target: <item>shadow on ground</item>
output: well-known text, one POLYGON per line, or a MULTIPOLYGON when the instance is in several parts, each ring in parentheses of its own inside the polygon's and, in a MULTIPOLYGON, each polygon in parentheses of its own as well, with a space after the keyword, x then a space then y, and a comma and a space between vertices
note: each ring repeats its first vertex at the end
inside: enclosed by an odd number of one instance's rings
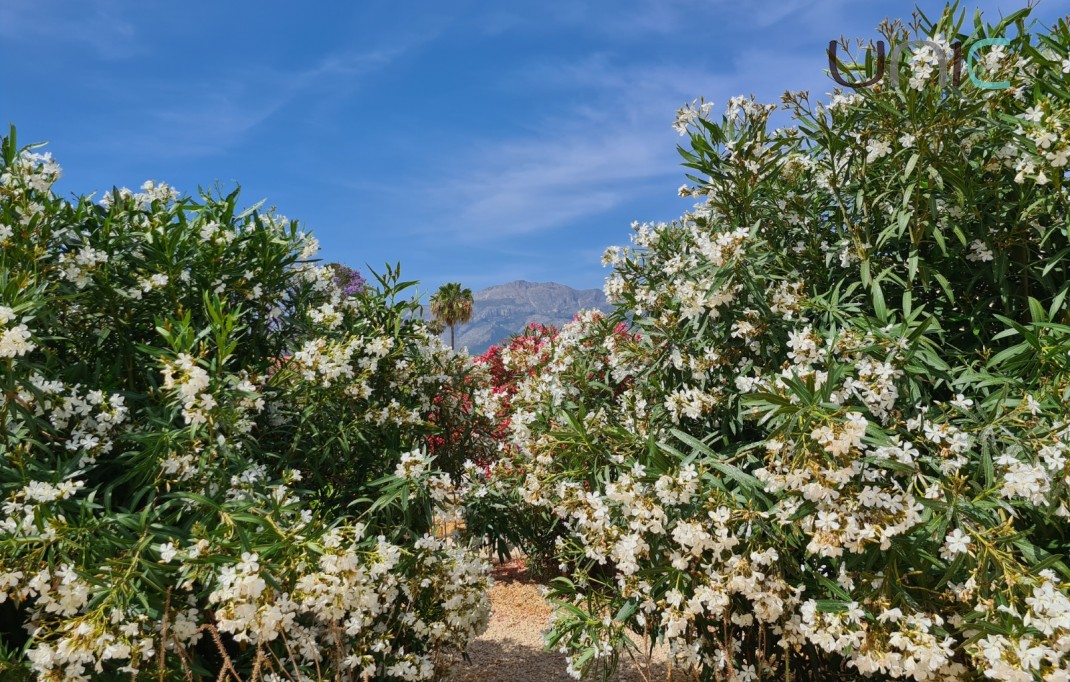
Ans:
MULTIPOLYGON (((468 646, 469 661, 456 660, 445 680, 449 682, 552 682, 573 680, 567 673, 564 654, 543 650, 542 630, 546 627, 552 608, 540 595, 539 584, 524 571, 522 562, 515 561, 497 565, 494 570, 495 585, 490 592, 493 614, 487 631, 468 646)), ((609 679, 615 682, 667 681, 667 665, 662 654, 649 668, 645 677, 640 667, 625 655, 619 668, 609 679)), ((672 675, 672 681, 687 679, 681 675, 672 675)), ((601 679, 596 673, 592 679, 601 679)))
MULTIPOLYGON (((450 682, 562 682, 574 680, 567 674, 564 655, 556 652, 546 652, 537 646, 510 639, 485 639, 486 635, 469 646, 470 662, 456 661, 446 679, 450 682)), ((649 672, 650 678, 645 678, 631 661, 622 660, 618 671, 608 679, 621 682, 642 682, 646 679, 659 682, 666 680, 666 663, 653 663, 649 672)), ((683 680, 681 676, 674 675, 672 680, 683 680)), ((595 675, 592 679, 598 680, 601 676, 595 675)))

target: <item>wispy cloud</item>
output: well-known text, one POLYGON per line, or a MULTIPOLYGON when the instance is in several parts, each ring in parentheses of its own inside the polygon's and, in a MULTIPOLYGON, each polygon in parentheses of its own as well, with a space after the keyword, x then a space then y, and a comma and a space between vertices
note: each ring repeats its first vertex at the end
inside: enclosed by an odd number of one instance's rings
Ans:
MULTIPOLYGON (((406 233, 418 249, 440 254, 457 253, 475 244, 546 243, 524 255, 507 258, 509 276, 496 267, 489 278, 513 279, 542 271, 561 273, 598 271, 596 250, 574 243, 573 232, 587 225, 605 235, 623 207, 666 205, 665 195, 685 180, 673 145, 681 141, 669 128, 676 107, 701 95, 721 107, 731 95, 752 94, 765 102, 776 102, 785 90, 808 90, 819 100, 836 87, 826 75, 826 43, 842 34, 864 38, 873 36, 882 17, 871 4, 832 0, 817 3, 806 0, 760 0, 756 2, 652 0, 623 0, 617 11, 607 12, 574 3, 564 9, 553 3, 516 10, 577 32, 568 39, 591 36, 589 47, 578 56, 534 59, 501 75, 500 87, 509 95, 537 97, 555 106, 537 108, 538 116, 526 116, 523 131, 492 136, 486 132, 441 156, 431 175, 417 179, 416 186, 429 187, 426 210, 406 233), (661 40, 679 40, 675 49, 646 49, 661 40)), ((490 259, 471 257, 448 258, 464 281, 480 282, 490 259)), ((482 30, 491 33, 526 30, 513 14, 488 19, 482 30)), ((625 242, 628 233, 622 225, 606 244, 625 242)), ((910 14, 899 7, 886 10, 893 15, 910 14)), ((411 215, 411 197, 400 198, 411 215)))
POLYGON ((551 229, 612 209, 628 199, 638 182, 664 173, 664 147, 634 130, 600 130, 597 135, 574 132, 570 134, 500 142, 493 150, 463 161, 464 167, 472 169, 435 189, 437 200, 451 203, 448 229, 458 237, 475 241, 491 237, 497 239, 551 229))
MULTIPOLYGON (((679 139, 670 127, 676 108, 702 94, 722 105, 729 96, 750 92, 773 102, 785 87, 805 88, 821 80, 820 72, 806 81, 792 84, 781 68, 786 64, 796 64, 805 57, 796 52, 745 50, 724 65, 720 73, 699 73, 685 65, 630 65, 600 53, 581 61, 542 64, 512 78, 517 87, 583 93, 584 102, 540 120, 533 133, 491 141, 460 157, 441 175, 453 178, 434 189, 435 203, 447 217, 428 224, 427 233, 447 231, 454 238, 468 240, 501 240, 524 234, 547 232, 609 212, 643 196, 662 196, 684 180, 674 145, 679 139)), ((823 55, 815 54, 811 61, 819 65, 823 55)))
POLYGON ((5 0, 0 5, 0 37, 9 44, 35 43, 48 45, 52 50, 57 45, 86 45, 100 57, 107 59, 116 59, 133 55, 144 49, 131 13, 134 5, 130 0, 88 0, 72 3, 61 0, 5 0))
POLYGON ((360 87, 362 77, 389 66, 409 46, 398 44, 387 49, 331 54, 305 68, 280 70, 258 65, 238 65, 218 77, 195 80, 161 80, 150 74, 135 78, 125 77, 120 80, 109 74, 98 83, 98 89, 121 101, 134 98, 159 104, 143 108, 140 113, 145 121, 133 130, 117 130, 97 143, 103 147, 120 144, 141 154, 162 157, 193 157, 214 154, 244 142, 254 130, 282 108, 298 100, 316 102, 319 107, 331 99, 349 96, 360 87))
MULTIPOLYGON (((653 38, 661 39, 667 36, 681 43, 713 43, 727 35, 765 29, 783 24, 798 33, 815 28, 815 19, 841 17, 845 8, 852 4, 847 0, 749 0, 743 2, 729 0, 618 0, 610 11, 596 3, 545 3, 528 7, 525 11, 537 16, 539 20, 577 28, 594 35, 611 36, 618 39, 653 38)), ((641 45, 636 45, 636 49, 646 49, 641 45)))

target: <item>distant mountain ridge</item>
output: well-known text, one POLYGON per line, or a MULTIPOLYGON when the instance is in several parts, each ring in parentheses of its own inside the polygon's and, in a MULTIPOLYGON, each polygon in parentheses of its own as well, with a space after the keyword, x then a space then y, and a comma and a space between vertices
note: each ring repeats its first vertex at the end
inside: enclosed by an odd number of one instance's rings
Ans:
MULTIPOLYGON (((475 355, 484 353, 490 346, 499 344, 534 322, 559 327, 572 320, 578 311, 588 309, 596 309, 608 312, 610 308, 602 291, 598 289, 579 290, 555 282, 539 283, 519 280, 492 286, 473 293, 473 313, 470 322, 457 328, 457 348, 467 347, 470 354, 475 355)), ((448 340, 448 330, 444 336, 448 340)))

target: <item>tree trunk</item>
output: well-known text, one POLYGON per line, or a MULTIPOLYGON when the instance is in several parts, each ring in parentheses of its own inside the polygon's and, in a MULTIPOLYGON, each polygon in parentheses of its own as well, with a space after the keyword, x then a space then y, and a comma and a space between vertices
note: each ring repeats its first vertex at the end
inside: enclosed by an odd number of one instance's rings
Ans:
POLYGON ((451 337, 451 349, 455 351, 455 342, 454 335, 455 325, 451 323, 450 327, 451 337))

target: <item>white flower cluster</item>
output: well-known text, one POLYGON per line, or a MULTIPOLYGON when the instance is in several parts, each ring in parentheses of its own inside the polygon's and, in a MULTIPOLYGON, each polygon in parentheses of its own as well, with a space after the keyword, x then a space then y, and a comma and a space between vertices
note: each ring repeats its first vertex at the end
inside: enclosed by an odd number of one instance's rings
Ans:
MULTIPOLYGON (((1023 500, 1038 508, 1047 508, 1053 505, 1057 507, 1056 514, 1060 516, 1070 516, 1065 504, 1054 493, 1070 483, 1070 468, 1066 465, 1070 454, 1070 424, 1055 421, 1043 436, 1027 443, 1025 447, 1010 448, 998 456, 994 462, 1001 474, 1000 495, 1006 499, 1023 500)), ((1023 405, 1028 409, 1028 400, 1022 400, 1023 405)))
POLYGON ((1010 158, 1017 172, 1015 181, 1021 183, 1030 178, 1039 185, 1049 184, 1052 177, 1063 175, 1070 161, 1070 138, 1066 133, 1070 128, 1070 110, 1065 103, 1056 104, 1050 101, 1041 101, 1025 110, 1019 117, 1022 121, 1024 127, 1018 131, 1022 136, 1022 141, 1019 146, 1017 162, 1010 158))
POLYGON ((17 398, 34 416, 46 418, 55 431, 53 436, 64 450, 79 455, 72 463, 79 467, 94 464, 98 456, 112 451, 115 437, 129 419, 129 410, 121 394, 108 394, 98 390, 85 391, 80 384, 68 387, 63 382, 47 380, 35 372, 29 380, 34 390, 19 390, 17 398))
POLYGON ((211 220, 204 223, 200 226, 199 235, 203 241, 222 246, 231 243, 235 237, 234 231, 226 228, 216 221, 211 220))
MULTIPOLYGON (((44 481, 32 481, 12 495, 0 508, 4 515, 0 519, 0 536, 30 536, 38 534, 37 524, 40 517, 39 511, 41 506, 48 505, 57 501, 69 499, 85 486, 85 482, 81 480, 67 480, 54 484, 44 481)), ((46 539, 55 537, 56 529, 54 524, 50 523, 41 533, 46 539)))
POLYGON ((141 278, 136 286, 132 287, 126 292, 131 299, 140 300, 144 294, 167 285, 169 281, 168 275, 160 273, 155 273, 150 276, 141 278))
POLYGON ((718 403, 716 395, 704 391, 694 386, 677 388, 665 398, 664 405, 669 414, 673 424, 679 424, 682 417, 697 419, 706 413, 710 412, 718 403))
POLYGON ((994 255, 989 246, 980 240, 974 240, 970 245, 970 253, 966 254, 966 259, 972 262, 988 262, 994 260, 994 255))
POLYGON ((690 126, 695 125, 699 119, 703 119, 707 118, 713 106, 713 102, 707 102, 703 99, 697 99, 689 104, 686 104, 677 111, 673 127, 681 136, 685 134, 690 126))
POLYGON ((91 586, 80 577, 71 564, 64 564, 52 571, 44 569, 25 582, 20 598, 33 600, 34 608, 31 624, 41 626, 53 618, 60 618, 61 627, 55 640, 39 641, 26 655, 40 678, 77 682, 87 682, 104 672, 106 666, 122 663, 117 669, 123 673, 136 674, 139 662, 152 658, 155 653, 151 625, 144 616, 127 619, 120 609, 112 609, 103 620, 83 616, 91 595, 91 586))
POLYGON ((117 188, 113 193, 108 193, 99 201, 100 205, 110 208, 114 205, 116 200, 125 201, 133 200, 135 209, 139 211, 149 211, 155 203, 166 207, 179 198, 180 194, 176 189, 163 182, 158 183, 152 180, 147 180, 141 186, 141 192, 136 193, 126 187, 117 188))
MULTIPOLYGON (((302 501, 284 485, 267 481, 260 465, 234 478, 228 504, 258 504, 271 499, 278 505, 263 519, 292 539, 285 551, 294 556, 282 563, 245 550, 236 560, 218 562, 229 550, 203 538, 184 546, 172 540, 153 547, 161 562, 178 573, 166 626, 141 613, 108 606, 112 598, 100 599, 109 590, 118 588, 107 567, 90 582, 70 563, 28 575, 21 571, 0 570, 0 603, 12 598, 30 607, 36 638, 27 658, 41 679, 82 682, 106 671, 133 673, 144 669, 162 649, 187 662, 184 651, 212 631, 261 651, 278 664, 273 673, 317 679, 316 671, 334 665, 363 676, 410 680, 430 680, 447 653, 460 651, 486 628, 490 617, 489 565, 473 552, 429 535, 406 547, 390 543, 383 537, 367 537, 363 524, 345 524, 306 536, 291 534, 308 526, 302 501), (210 587, 206 603, 198 608, 198 584, 210 587), (166 628, 167 641, 161 641, 161 627, 166 628)), ((36 481, 17 494, 19 507, 46 504, 69 498, 81 488, 81 482, 54 485, 36 481)), ((291 471, 290 481, 301 478, 291 471)))
POLYGON ((173 360, 164 360, 164 367, 162 373, 164 381, 163 389, 176 391, 183 407, 182 414, 187 425, 205 424, 217 404, 216 399, 210 390, 211 379, 208 373, 195 358, 186 353, 181 353, 173 360))
POLYGON ((846 610, 833 612, 820 612, 816 602, 810 599, 801 606, 799 619, 792 623, 791 630, 799 643, 809 642, 828 652, 852 651, 848 662, 849 666, 868 676, 879 674, 895 679, 905 678, 922 681, 929 680, 962 680, 967 670, 963 664, 954 661, 953 639, 940 636, 939 629, 945 622, 939 615, 918 612, 906 615, 898 608, 882 609, 876 617, 878 623, 886 624, 887 632, 875 638, 868 630, 865 610, 856 601, 848 604, 846 610))
POLYGON ((318 338, 307 342, 292 357, 292 367, 300 372, 304 379, 328 387, 337 382, 351 382, 348 390, 356 397, 368 397, 371 388, 362 379, 376 372, 380 362, 394 346, 393 338, 385 336, 370 338, 355 335, 341 340, 318 338))
POLYGON ((147 210, 154 202, 159 202, 165 205, 175 201, 179 196, 179 192, 167 184, 162 182, 158 183, 152 180, 148 180, 142 184, 141 188, 142 192, 133 194, 135 205, 139 210, 147 210))
POLYGON ((891 145, 882 140, 876 139, 872 139, 867 143, 866 148, 867 155, 866 162, 871 163, 892 153, 891 145))
POLYGON ((89 246, 84 246, 75 250, 67 251, 61 254, 58 260, 62 277, 74 283, 77 288, 83 289, 91 282, 91 275, 98 265, 105 263, 109 260, 108 254, 89 246))
POLYGON ((0 358, 9 358, 21 356, 33 350, 37 346, 31 340, 32 336, 27 325, 24 321, 17 318, 13 309, 5 306, 0 306, 0 358))
POLYGON ((433 458, 418 449, 410 452, 404 453, 401 456, 394 473, 398 478, 403 478, 413 482, 422 480, 429 471, 433 458))
POLYGON ((323 325, 328 329, 335 329, 342 323, 342 313, 336 309, 334 304, 328 302, 310 311, 310 318, 317 324, 323 325))
POLYGON ((1013 634, 989 634, 970 645, 969 649, 987 678, 1017 682, 1031 682, 1036 679, 1042 679, 1046 682, 1065 682, 1070 679, 1070 603, 1065 588, 1051 570, 1044 570, 1037 576, 1023 577, 1023 583, 1032 583, 1031 592, 1019 606, 1001 605, 997 607, 999 611, 1012 617, 1021 625, 1021 631, 1013 634))
POLYGON ((404 551, 380 536, 370 550, 358 546, 364 530, 359 526, 332 530, 321 540, 324 551, 313 570, 304 571, 295 581, 291 592, 281 592, 267 584, 257 554, 244 553, 239 561, 219 569, 209 601, 214 604, 219 630, 231 634, 235 640, 260 645, 284 637, 293 662, 299 665, 323 663, 327 654, 341 646, 342 669, 353 669, 364 676, 386 675, 395 679, 422 680, 431 678, 438 649, 462 645, 482 632, 489 621, 490 605, 486 594, 488 565, 461 550, 444 545, 440 540, 427 536, 415 543, 413 562, 428 572, 411 577, 399 567, 404 551), (441 610, 435 620, 423 620, 419 611, 404 609, 401 605, 415 598, 420 590, 433 595, 441 610), (415 634, 423 644, 423 651, 407 651, 395 643, 401 636, 400 627, 415 634))
MULTIPOLYGON (((913 52, 910 61, 910 67, 909 88, 919 91, 931 86, 933 75, 941 70, 945 78, 951 77, 947 72, 947 65, 950 65, 954 55, 949 41, 942 35, 938 33, 927 41, 937 43, 939 52, 930 45, 924 45, 913 52)), ((985 54, 985 59, 996 59, 998 64, 998 56, 990 52, 985 54)), ((898 64, 890 66, 898 69, 898 64)))
POLYGON ((61 177, 62 171, 60 166, 53 158, 51 153, 40 154, 24 150, 18 155, 13 163, 7 166, 0 178, 0 185, 10 188, 30 190, 44 194, 50 194, 52 185, 61 177))

